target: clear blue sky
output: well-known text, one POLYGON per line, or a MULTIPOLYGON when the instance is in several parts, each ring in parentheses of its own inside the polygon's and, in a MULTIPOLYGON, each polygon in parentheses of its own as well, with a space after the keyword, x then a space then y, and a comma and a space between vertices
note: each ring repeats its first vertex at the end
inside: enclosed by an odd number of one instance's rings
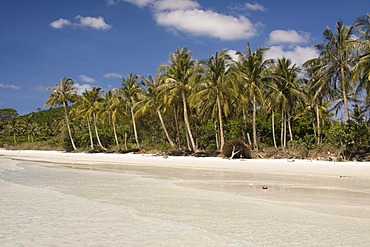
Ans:
POLYGON ((35 111, 38 107, 42 108, 49 94, 48 87, 52 87, 63 77, 70 77, 75 80, 80 90, 94 86, 101 87, 105 90, 120 86, 119 74, 126 76, 130 73, 141 75, 154 74, 159 65, 168 62, 169 54, 179 47, 189 47, 195 59, 204 59, 224 48, 228 49, 231 55, 236 51, 244 51, 246 43, 250 42, 253 49, 263 45, 271 48, 267 56, 274 58, 284 56, 290 58, 299 65, 305 60, 317 55, 312 46, 322 41, 322 33, 327 25, 332 29, 340 18, 347 24, 352 24, 356 17, 364 15, 369 10, 370 4, 365 0, 319 0, 302 1, 274 0, 247 1, 231 0, 54 0, 0 0, 0 108, 13 107, 22 115, 35 111))

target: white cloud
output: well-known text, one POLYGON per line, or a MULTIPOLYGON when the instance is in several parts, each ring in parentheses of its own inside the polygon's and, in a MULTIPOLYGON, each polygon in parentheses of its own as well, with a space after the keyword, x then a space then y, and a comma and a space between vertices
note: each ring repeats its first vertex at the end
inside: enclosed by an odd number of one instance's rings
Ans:
POLYGON ((95 79, 86 75, 82 74, 77 77, 79 77, 81 81, 88 83, 95 83, 96 81, 95 79))
POLYGON ((74 86, 76 87, 77 93, 78 95, 82 95, 83 92, 85 92, 85 90, 90 90, 94 87, 89 84, 84 84, 80 85, 79 83, 75 83, 74 86))
POLYGON ((123 76, 121 74, 114 72, 107 72, 109 73, 105 73, 103 76, 106 78, 120 78, 123 76))
POLYGON ((18 86, 13 84, 6 84, 0 83, 0 88, 11 89, 15 90, 19 90, 22 88, 18 86))
POLYGON ((112 26, 107 24, 104 20, 104 18, 99 16, 100 17, 83 17, 79 15, 75 17, 75 18, 79 20, 81 26, 89 27, 94 29, 101 30, 109 30, 112 26))
POLYGON ((265 7, 262 5, 256 2, 250 3, 249 2, 245 4, 245 6, 248 10, 257 11, 265 11, 265 7))
POLYGON ((156 0, 125 0, 125 1, 140 7, 144 7, 148 5, 152 4, 156 2, 156 0))
POLYGON ((171 0, 162 0, 154 2, 154 6, 155 8, 160 11, 167 10, 178 10, 183 9, 181 10, 194 9, 199 8, 200 6, 196 1, 190 0, 179 0, 175 1, 171 0))
POLYGON ((239 56, 237 55, 237 51, 232 49, 229 50, 228 49, 226 53, 230 56, 232 60, 237 61, 239 60, 239 56))
POLYGON ((44 91, 49 91, 49 88, 51 88, 46 86, 40 85, 36 86, 34 88, 35 91, 46 92, 44 91))
POLYGON ((278 59, 284 57, 292 60, 293 63, 297 64, 297 66, 300 66, 305 62, 310 59, 317 57, 319 55, 315 48, 311 47, 307 47, 297 46, 290 50, 286 50, 281 46, 271 46, 269 50, 266 53, 266 58, 269 59, 278 59))
POLYGON ((256 25, 252 23, 249 19, 244 16, 235 16, 227 15, 211 10, 206 10, 202 9, 198 2, 193 0, 124 0, 139 7, 148 7, 152 12, 155 20, 158 25, 163 26, 176 31, 198 36, 206 36, 216 38, 223 40, 237 40, 250 38, 256 34, 256 25))
POLYGON ((68 26, 72 25, 71 21, 68 20, 63 18, 59 18, 61 19, 56 20, 51 23, 50 22, 50 26, 56 29, 60 29, 66 26, 68 26))
POLYGON ((67 26, 71 26, 74 28, 88 27, 93 29, 100 30, 108 30, 112 28, 112 26, 106 23, 103 17, 97 16, 99 17, 84 17, 79 15, 74 18, 78 20, 78 22, 72 22, 69 20, 62 18, 59 19, 50 23, 50 26, 56 29, 60 29, 67 26))
POLYGON ((304 43, 308 42, 310 38, 310 34, 305 32, 298 32, 294 30, 274 30, 269 34, 269 38, 268 43, 271 44, 276 44, 289 43, 293 44, 304 43))
POLYGON ((164 12, 160 12, 155 15, 156 20, 159 25, 170 27, 183 32, 199 36, 208 36, 224 40, 234 40, 250 38, 255 35, 256 31, 252 23, 245 17, 235 17, 228 15, 224 15, 210 10, 206 11, 198 9, 191 10, 179 10, 164 12))

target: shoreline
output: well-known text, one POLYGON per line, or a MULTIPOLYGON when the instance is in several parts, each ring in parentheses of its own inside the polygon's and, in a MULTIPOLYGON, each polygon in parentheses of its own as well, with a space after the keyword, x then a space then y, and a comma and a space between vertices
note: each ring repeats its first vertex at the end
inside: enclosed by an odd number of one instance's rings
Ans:
POLYGON ((5 226, 1 232, 5 237, 0 242, 6 245, 17 241, 23 245, 38 245, 43 244, 69 246, 78 243, 106 246, 112 244, 112 239, 121 245, 166 245, 231 246, 253 246, 257 245, 286 246, 298 243, 305 246, 320 245, 348 246, 352 245, 365 246, 370 240, 368 233, 370 229, 370 164, 349 162, 343 163, 300 160, 231 160, 221 158, 171 157, 165 158, 151 154, 112 154, 66 153, 54 151, 9 151, 0 149, 0 187, 4 200, 0 208, 4 213, 0 217, 5 226))
POLYGON ((60 151, 17 150, 10 150, 0 149, 0 157, 21 161, 42 162, 49 166, 72 165, 76 167, 84 167, 97 168, 109 165, 115 167, 118 171, 120 166, 142 167, 141 166, 149 167, 197 169, 235 171, 276 174, 315 176, 329 176, 370 178, 370 162, 340 162, 292 159, 237 159, 231 160, 218 157, 171 156, 167 157, 153 154, 119 154, 113 153, 109 154, 105 153, 68 153, 60 151))

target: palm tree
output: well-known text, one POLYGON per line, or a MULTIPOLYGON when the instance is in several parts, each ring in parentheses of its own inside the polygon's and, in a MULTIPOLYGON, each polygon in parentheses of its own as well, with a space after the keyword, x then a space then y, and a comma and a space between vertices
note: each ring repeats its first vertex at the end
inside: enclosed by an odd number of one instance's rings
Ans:
POLYGON ((101 102, 98 103, 98 116, 101 116, 102 120, 109 120, 109 121, 112 125, 115 140, 118 151, 120 148, 117 135, 117 125, 118 119, 121 114, 121 107, 119 98, 115 92, 117 90, 111 90, 105 93, 105 97, 103 97, 101 102))
POLYGON ((175 52, 170 55, 170 65, 163 65, 159 68, 166 70, 165 79, 165 83, 163 86, 170 94, 172 98, 177 96, 181 98, 182 104, 183 116, 185 125, 185 129, 187 140, 188 147, 190 151, 194 152, 197 148, 191 131, 188 113, 188 98, 191 93, 192 86, 191 82, 196 74, 198 67, 193 59, 192 59, 190 50, 187 48, 177 48, 175 52))
POLYGON ((98 143, 98 144, 103 150, 107 150, 102 144, 99 135, 97 124, 97 117, 98 107, 99 101, 100 103, 102 99, 101 94, 101 88, 98 88, 94 87, 90 90, 85 90, 80 98, 79 97, 79 102, 77 110, 78 114, 85 116, 88 126, 90 138, 91 146, 92 149, 94 149, 92 141, 91 125, 90 123, 91 119, 92 119, 94 127, 95 133, 98 143))
POLYGON ((204 78, 195 89, 196 93, 191 96, 192 105, 198 104, 201 111, 201 115, 206 116, 205 111, 210 111, 213 119, 217 116, 219 128, 220 143, 216 142, 219 150, 222 150, 225 142, 224 136, 223 117, 228 115, 229 109, 228 99, 232 97, 236 94, 236 86, 233 80, 228 80, 229 66, 231 60, 230 56, 226 54, 226 50, 225 49, 220 52, 216 52, 216 54, 211 56, 207 61, 202 61, 201 63, 204 67, 205 71, 204 78))
POLYGON ((300 79, 298 77, 299 68, 294 64, 292 64, 291 59, 282 58, 277 60, 273 71, 272 72, 271 77, 272 83, 267 84, 270 90, 274 91, 275 97, 275 101, 278 105, 280 109, 281 113, 281 146, 285 148, 286 147, 287 129, 288 128, 290 136, 290 140, 293 141, 293 134, 291 124, 291 118, 294 108, 297 107, 299 102, 305 97, 303 92, 299 87, 299 83, 300 79))
POLYGON ((275 98, 276 94, 276 91, 272 90, 271 88, 267 87, 265 90, 265 106, 268 112, 271 112, 271 119, 272 133, 272 137, 273 143, 275 148, 277 148, 276 136, 275 129, 275 112, 277 111, 278 107, 276 104, 275 98))
POLYGON ((74 143, 70 126, 69 122, 68 107, 68 103, 70 102, 74 102, 77 96, 76 95, 76 91, 77 91, 74 85, 74 81, 70 78, 62 78, 59 84, 56 84, 54 88, 52 88, 52 92, 51 94, 45 103, 45 105, 49 105, 53 107, 59 106, 62 105, 64 109, 65 119, 68 131, 69 136, 73 150, 77 150, 77 149, 74 143))
POLYGON ((256 125, 256 121, 257 105, 262 106, 264 101, 264 94, 263 96, 264 89, 263 82, 267 77, 268 73, 268 69, 272 64, 273 61, 269 59, 267 60, 264 59, 264 54, 269 49, 262 47, 258 48, 255 52, 252 51, 249 42, 246 47, 246 55, 241 52, 237 52, 239 59, 236 63, 236 76, 240 82, 244 99, 251 101, 252 105, 253 113, 253 118, 252 122, 253 128, 253 148, 258 150, 257 135, 256 125))
POLYGON ((354 27, 343 25, 342 20, 338 21, 334 33, 328 26, 323 33, 324 37, 324 42, 316 46, 320 53, 320 57, 325 65, 325 72, 329 77, 333 88, 341 92, 341 96, 344 106, 345 120, 349 121, 349 111, 348 94, 352 91, 354 86, 351 80, 351 69, 355 55, 354 51, 355 43, 353 39, 354 27))
POLYGON ((163 74, 159 73, 153 78, 150 74, 147 78, 143 78, 143 79, 146 89, 143 95, 141 102, 142 103, 141 107, 137 112, 137 114, 141 114, 145 112, 149 109, 154 109, 156 112, 160 121, 161 125, 162 128, 165 134, 168 141, 173 149, 176 149, 176 146, 169 134, 162 116, 161 109, 164 105, 164 102, 161 96, 162 96, 159 86, 163 81, 163 74))
POLYGON ((16 137, 21 131, 22 130, 21 125, 18 119, 14 118, 10 118, 7 123, 4 127, 5 134, 14 136, 13 137, 13 143, 16 144, 16 137))
POLYGON ((361 35, 360 39, 358 43, 359 44, 360 54, 359 58, 356 63, 356 64, 353 68, 354 76, 354 80, 359 80, 359 84, 357 90, 359 92, 364 89, 366 92, 366 96, 365 98, 367 106, 370 108, 370 13, 368 13, 362 17, 358 17, 354 25, 358 31, 361 35))
POLYGON ((121 80, 122 87, 120 91, 119 91, 121 103, 123 103, 129 110, 132 122, 136 144, 137 148, 140 149, 140 144, 138 138, 137 128, 136 127, 135 116, 134 112, 138 102, 139 102, 142 96, 143 90, 140 86, 139 82, 139 78, 137 75, 131 74, 125 79, 122 75, 121 80))
POLYGON ((309 109, 314 110, 316 117, 316 127, 317 143, 319 144, 321 143, 322 121, 323 113, 328 111, 328 100, 333 98, 335 92, 331 89, 330 76, 326 73, 324 60, 320 58, 315 58, 305 62, 302 66, 306 69, 306 73, 308 76, 307 84, 308 90, 307 94, 309 102, 309 109))

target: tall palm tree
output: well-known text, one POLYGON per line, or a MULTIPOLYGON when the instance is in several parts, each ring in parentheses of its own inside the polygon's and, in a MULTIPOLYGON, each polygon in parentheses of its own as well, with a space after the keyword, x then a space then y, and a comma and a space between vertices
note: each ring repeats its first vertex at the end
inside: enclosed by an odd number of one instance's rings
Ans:
POLYGON ((188 98, 191 93, 192 85, 192 80, 196 74, 198 67, 195 61, 192 59, 190 50, 187 48, 177 48, 175 52, 170 55, 170 65, 163 65, 159 68, 166 70, 165 79, 165 83, 163 87, 170 93, 171 97, 175 97, 177 96, 181 98, 182 104, 183 115, 185 126, 188 147, 193 153, 197 148, 192 133, 189 120, 188 109, 189 105, 188 98))
POLYGON ((195 89, 196 93, 191 96, 191 100, 195 106, 195 104, 200 105, 201 115, 205 115, 204 111, 210 111, 213 119, 217 118, 219 129, 219 135, 220 143, 217 143, 218 149, 222 151, 225 141, 224 136, 223 117, 228 115, 229 109, 228 99, 237 93, 236 85, 233 80, 228 80, 229 66, 231 59, 225 49, 220 52, 216 52, 216 54, 211 56, 207 61, 202 61, 201 63, 205 70, 203 79, 195 89))
POLYGON ((303 65, 308 76, 308 78, 306 81, 308 89, 307 96, 308 96, 309 106, 308 108, 315 111, 316 119, 316 129, 317 143, 320 144, 321 142, 321 136, 323 113, 328 111, 327 104, 328 106, 329 99, 332 99, 335 93, 331 87, 330 76, 326 73, 324 60, 320 58, 315 58, 305 62, 303 65))
POLYGON ((135 109, 142 96, 143 90, 139 82, 139 76, 132 74, 131 74, 125 79, 122 75, 121 80, 122 88, 118 91, 119 93, 120 99, 124 106, 128 108, 131 117, 136 145, 137 148, 140 149, 140 145, 139 141, 138 136, 135 119, 135 109))
POLYGON ((286 147, 287 131, 287 126, 289 131, 290 136, 290 140, 293 141, 293 136, 291 124, 291 118, 294 108, 298 106, 298 105, 305 96, 302 91, 299 87, 299 83, 300 79, 298 77, 299 68, 294 64, 292 64, 291 59, 281 58, 276 61, 274 68, 271 75, 271 79, 273 83, 266 84, 270 89, 275 92, 275 101, 278 105, 280 109, 282 117, 281 122, 281 146, 285 148, 286 147))
POLYGON ((70 140, 73 150, 77 150, 73 139, 71 130, 69 122, 68 105, 69 103, 73 103, 76 99, 76 94, 77 90, 74 85, 74 81, 70 78, 61 78, 60 83, 55 85, 55 87, 50 89, 52 89, 52 93, 51 94, 45 103, 45 105, 49 105, 53 107, 59 106, 62 105, 64 109, 65 118, 66 124, 67 127, 70 140))
POLYGON ((351 78, 351 69, 353 65, 353 61, 355 56, 353 35, 354 31, 354 27, 345 25, 343 23, 341 19, 337 24, 334 32, 328 26, 323 33, 324 39, 323 43, 316 46, 320 53, 320 58, 323 59, 325 66, 325 72, 329 75, 332 87, 341 92, 341 96, 344 106, 345 120, 349 121, 349 111, 348 94, 353 90, 354 84, 351 78))
POLYGON ((360 55, 358 61, 356 61, 356 64, 353 69, 354 75, 354 80, 359 80, 359 84, 357 90, 360 91, 364 89, 366 92, 365 100, 368 108, 370 109, 370 13, 369 13, 356 19, 356 21, 354 25, 357 29, 361 36, 358 42, 360 51, 360 55))
POLYGON ((164 102, 162 98, 163 94, 161 94, 159 85, 160 86, 163 81, 163 74, 159 73, 153 78, 150 74, 147 78, 143 78, 144 83, 146 89, 143 95, 143 97, 141 101, 142 104, 140 108, 137 113, 137 114, 141 114, 145 112, 149 109, 154 109, 156 112, 160 121, 161 125, 162 128, 165 134, 168 141, 173 149, 177 149, 175 144, 170 136, 162 116, 161 110, 164 106, 164 102))
POLYGON ((273 143, 275 148, 277 148, 276 136, 275 127, 275 112, 278 111, 278 107, 275 100, 276 98, 276 91, 268 87, 266 87, 265 92, 265 96, 264 98, 265 102, 265 106, 267 110, 267 111, 271 113, 271 119, 272 133, 272 137, 273 143))
POLYGON ((116 95, 116 90, 113 89, 105 93, 105 97, 102 98, 101 102, 98 103, 98 114, 96 115, 100 116, 103 121, 108 120, 112 125, 115 140, 118 151, 120 147, 118 140, 117 131, 117 125, 118 119, 121 114, 121 106, 119 98, 117 94, 116 95))
MULTIPOLYGON (((94 87, 90 90, 85 90, 80 98, 79 97, 80 102, 79 102, 77 111, 79 115, 80 114, 85 116, 88 124, 90 139, 92 142, 91 125, 91 119, 92 119, 96 137, 98 142, 98 144, 103 150, 107 150, 102 144, 100 138, 98 130, 97 121, 97 113, 99 109, 98 106, 102 99, 101 94, 101 88, 94 87)), ((93 144, 91 144, 92 149, 93 148, 93 144)))
POLYGON ((264 100, 264 89, 263 82, 267 77, 268 73, 268 69, 272 64, 273 60, 270 59, 266 60, 264 58, 264 54, 269 49, 262 47, 258 48, 254 53, 251 48, 249 42, 246 47, 246 55, 241 52, 237 52, 239 59, 236 63, 236 71, 237 77, 241 85, 242 91, 244 98, 249 100, 252 104, 253 114, 252 124, 253 126, 253 148, 256 149, 258 148, 257 138, 256 121, 256 117, 257 109, 258 105, 262 107, 264 100))

